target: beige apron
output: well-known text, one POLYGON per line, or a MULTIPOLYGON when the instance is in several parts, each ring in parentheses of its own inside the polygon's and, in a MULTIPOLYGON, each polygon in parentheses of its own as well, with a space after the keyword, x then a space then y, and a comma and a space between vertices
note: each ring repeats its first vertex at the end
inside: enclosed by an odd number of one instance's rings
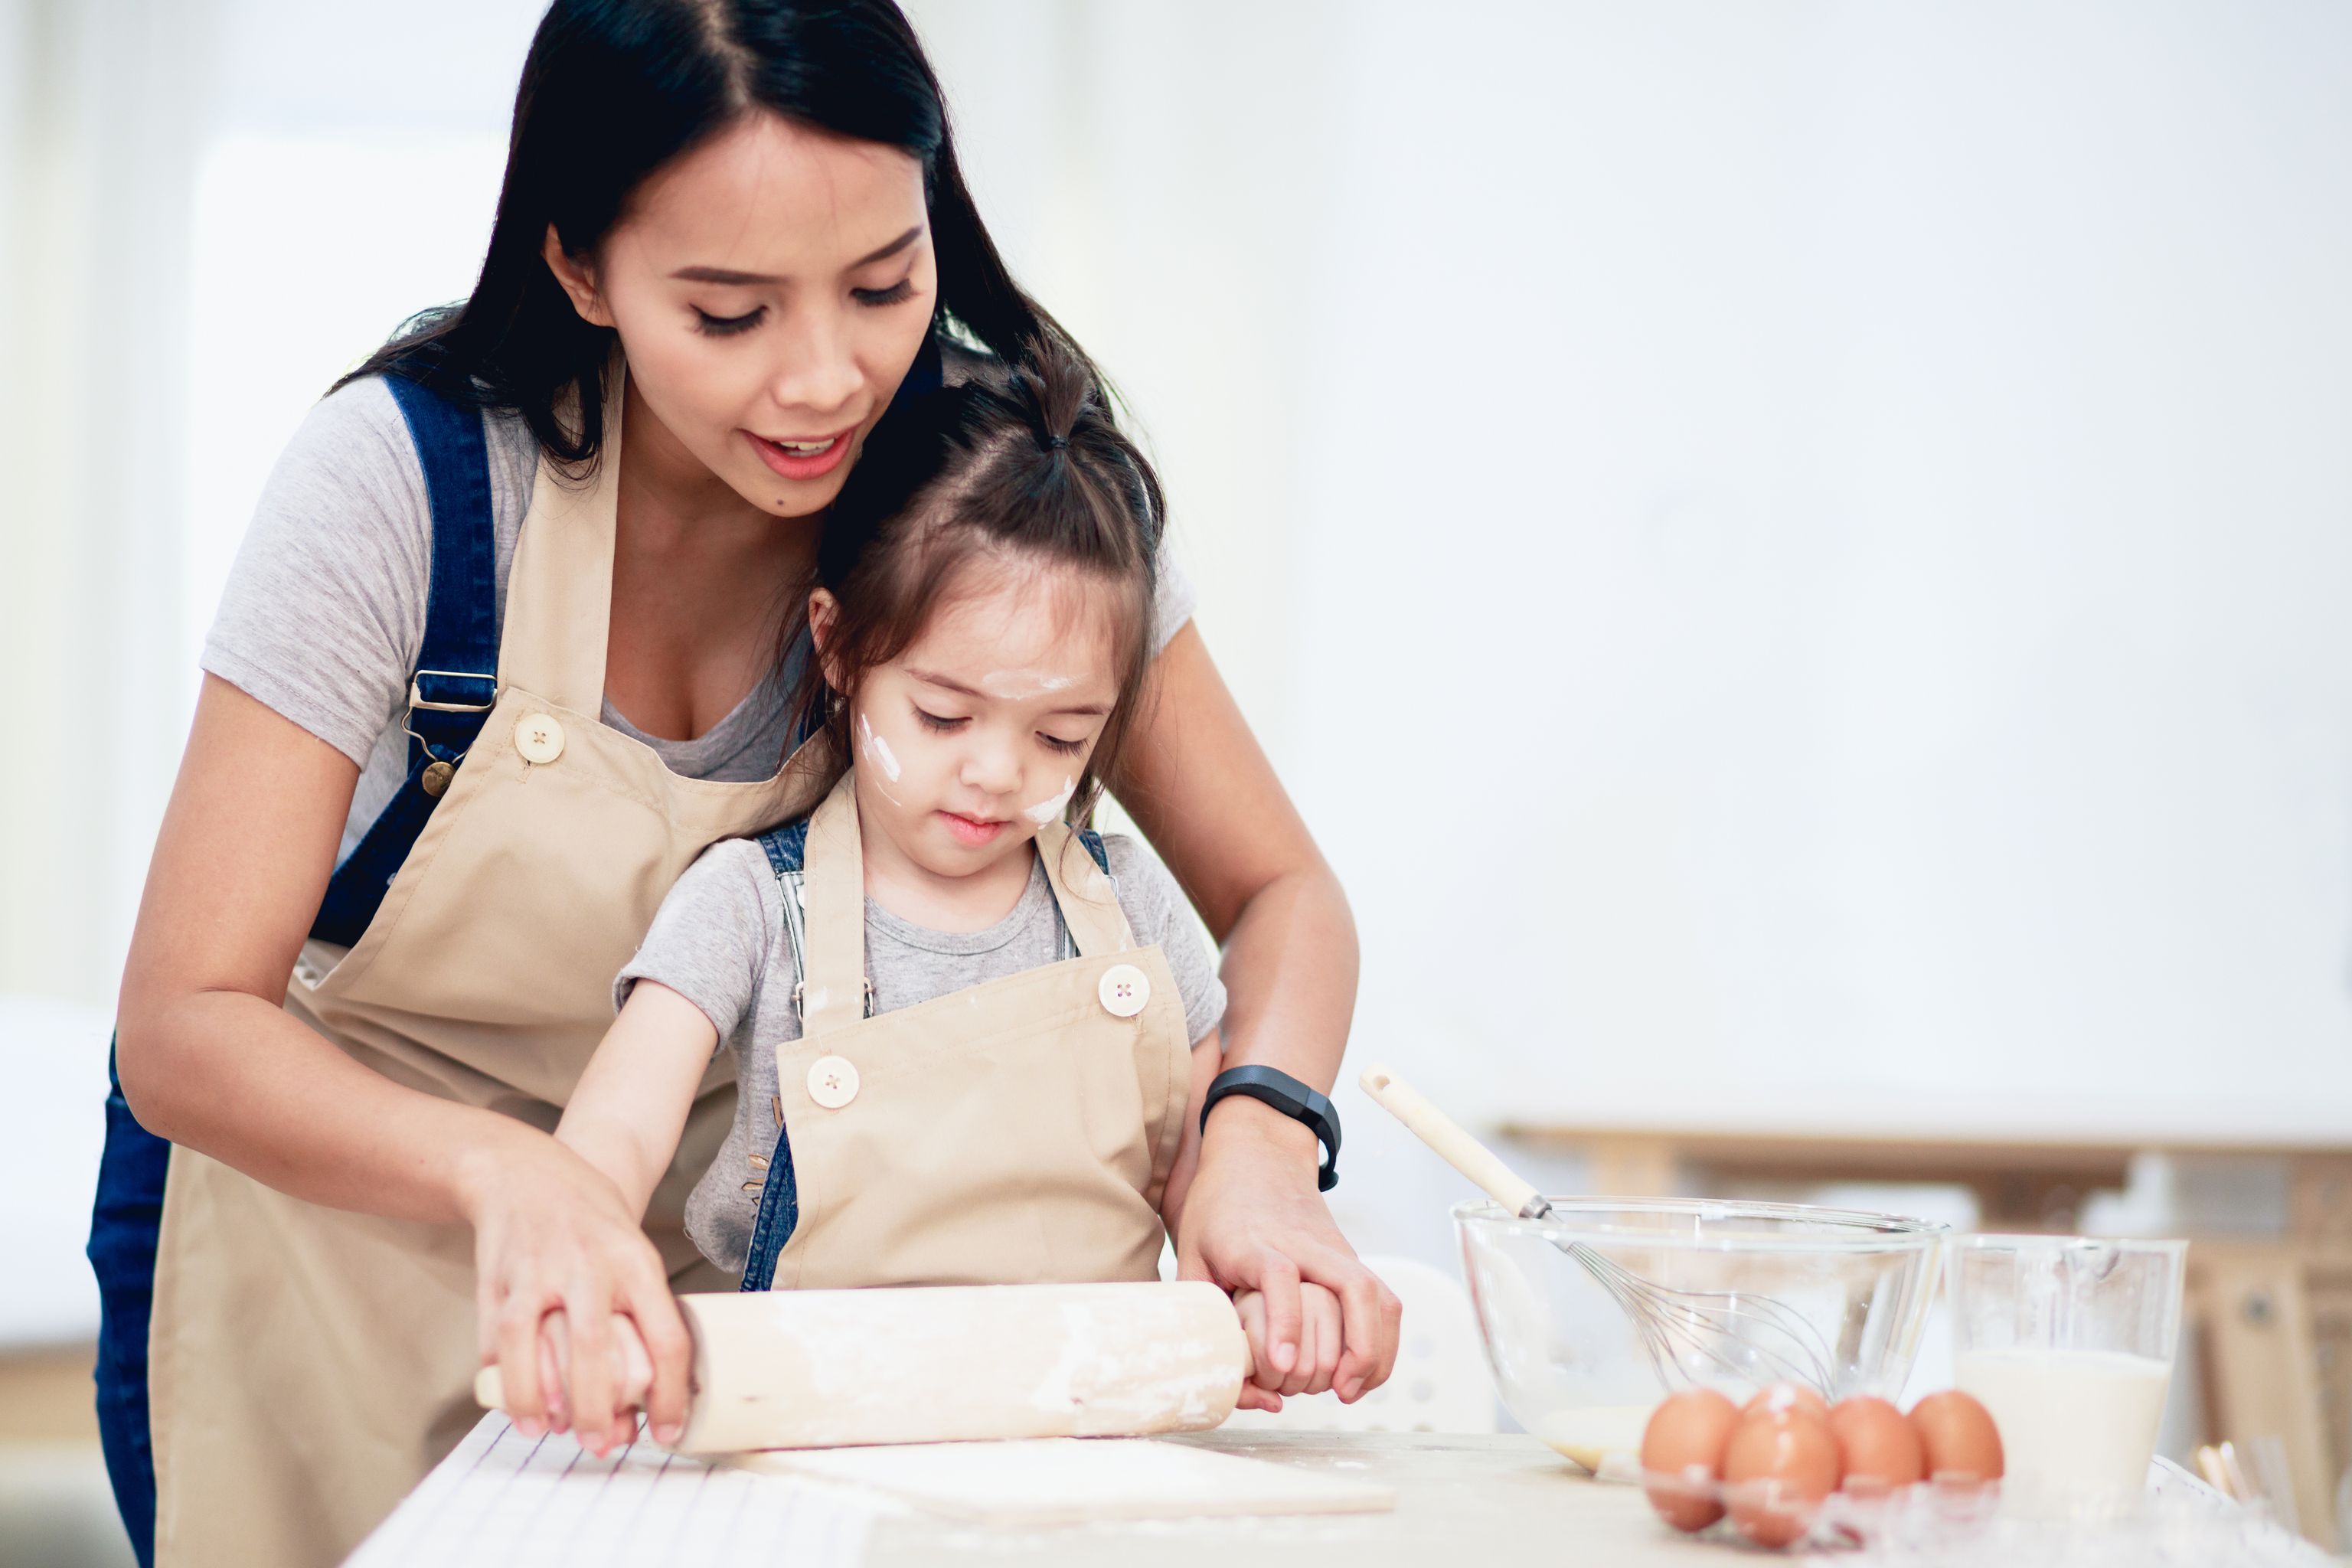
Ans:
POLYGON ((1160 948, 1137 949, 1111 884, 1068 826, 1048 824, 1035 845, 1077 956, 866 1019, 863 865, 853 776, 845 774, 810 824, 803 864, 803 1038, 779 1052, 780 1108, 797 1190, 798 1222, 775 1261, 774 1289, 1156 1279, 1164 1231, 1158 1206, 1180 1143, 1190 1086, 1190 1043, 1182 1004, 1160 948))
MULTIPOLYGON (((404 1085, 551 1128, 612 1016, 611 986, 673 882, 705 846, 807 813, 832 780, 812 748, 766 783, 703 782, 674 775, 652 749, 602 724, 620 433, 614 396, 602 465, 584 487, 541 468, 511 572, 494 709, 356 947, 305 945, 285 1005, 363 1064, 404 1085)), ((478 1357, 471 1231, 331 1211, 291 1198, 184 1147, 172 1151, 155 1278, 149 1371, 157 1490, 156 1561, 163 1567, 310 1568, 341 1559, 479 1417, 468 1392, 478 1357)), ((732 1059, 722 1056, 705 1079, 675 1163, 651 1202, 646 1224, 680 1289, 726 1289, 728 1279, 701 1262, 680 1228, 684 1197, 717 1152, 732 1117, 732 1059)))

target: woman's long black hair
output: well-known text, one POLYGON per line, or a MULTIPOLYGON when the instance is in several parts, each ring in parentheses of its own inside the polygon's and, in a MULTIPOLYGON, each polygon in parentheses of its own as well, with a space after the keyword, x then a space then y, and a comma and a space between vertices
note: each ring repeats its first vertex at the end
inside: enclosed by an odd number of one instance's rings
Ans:
POLYGON ((1013 280, 975 210, 956 158, 941 88, 906 16, 887 0, 555 0, 536 31, 518 90, 506 172, 487 257, 469 299, 419 315, 340 384, 374 373, 397 372, 465 403, 520 412, 549 454, 572 466, 593 464, 601 447, 603 383, 614 333, 583 321, 546 265, 541 246, 551 222, 566 253, 584 257, 604 237, 644 178, 751 110, 765 110, 810 127, 902 149, 924 166, 943 319, 1008 361, 1032 338, 1048 337, 1076 351, 1066 335, 1013 280))

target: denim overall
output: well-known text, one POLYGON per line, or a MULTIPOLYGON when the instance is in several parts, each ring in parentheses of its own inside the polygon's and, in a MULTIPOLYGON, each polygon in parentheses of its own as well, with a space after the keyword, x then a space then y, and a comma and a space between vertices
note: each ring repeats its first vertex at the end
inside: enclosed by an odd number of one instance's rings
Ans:
MULTIPOLYGON (((504 627, 497 624, 488 474, 481 416, 399 378, 387 378, 415 443, 434 514, 426 631, 410 695, 408 777, 334 875, 288 986, 286 1007, 363 1064, 409 1086, 550 1127, 610 1020, 610 984, 677 877, 705 847, 808 812, 839 767, 820 745, 803 746, 772 779, 740 784, 679 778, 650 747, 601 723, 623 402, 615 370, 602 463, 583 485, 541 465, 511 568, 504 627)), ((97 1377, 101 1435, 122 1516, 142 1564, 298 1565, 340 1560, 471 1426, 477 1349, 470 1233, 331 1210, 290 1198, 190 1149, 174 1150, 137 1126, 115 1087, 89 1245, 103 1310, 97 1377)), ((654 1196, 646 1226, 682 1289, 726 1284, 682 1236, 682 1200, 732 1120, 731 1073, 706 1077, 672 1170, 654 1196)), ((936 342, 909 371, 901 398, 940 384, 936 342)))

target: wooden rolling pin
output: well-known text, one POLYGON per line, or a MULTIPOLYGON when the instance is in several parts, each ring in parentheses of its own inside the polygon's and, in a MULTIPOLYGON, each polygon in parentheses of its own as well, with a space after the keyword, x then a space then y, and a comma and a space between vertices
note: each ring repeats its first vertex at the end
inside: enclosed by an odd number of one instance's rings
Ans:
MULTIPOLYGON (((1215 1427, 1234 1409, 1250 1359, 1233 1303, 1213 1284, 1194 1282, 924 1288, 681 1295, 677 1300, 693 1341, 690 1409, 677 1451, 693 1453, 1029 1437, 1129 1436, 1215 1427)), ((499 1372, 491 1366, 477 1375, 476 1397, 487 1409, 503 1406, 499 1372)))

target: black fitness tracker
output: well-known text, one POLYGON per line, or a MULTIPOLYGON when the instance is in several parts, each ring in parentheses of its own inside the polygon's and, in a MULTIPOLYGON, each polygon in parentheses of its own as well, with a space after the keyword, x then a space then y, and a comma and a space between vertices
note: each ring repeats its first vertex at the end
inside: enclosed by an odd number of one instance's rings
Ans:
POLYGON ((1202 1127, 1204 1132, 1209 1113, 1224 1097, 1236 1094, 1256 1100, 1307 1125, 1316 1134, 1323 1149, 1318 1174, 1318 1191, 1329 1192, 1337 1184, 1336 1162, 1341 1141, 1339 1119, 1329 1099, 1290 1076, 1269 1067, 1252 1065, 1227 1069, 1216 1077, 1207 1093, 1202 1115, 1202 1127))

